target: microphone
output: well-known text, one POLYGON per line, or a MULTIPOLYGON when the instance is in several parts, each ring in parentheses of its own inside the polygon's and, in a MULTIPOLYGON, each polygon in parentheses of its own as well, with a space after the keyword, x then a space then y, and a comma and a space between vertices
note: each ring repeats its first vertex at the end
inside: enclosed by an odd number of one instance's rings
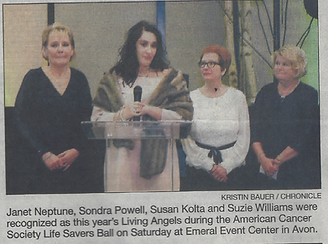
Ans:
MULTIPOLYGON (((135 87, 133 92, 134 96, 134 102, 141 102, 142 91, 142 87, 138 85, 138 86, 135 87)), ((134 116, 133 119, 133 121, 140 121, 140 116, 134 116)))
POLYGON ((138 86, 135 87, 133 92, 134 94, 134 102, 139 102, 141 101, 142 91, 142 87, 138 85, 138 86))

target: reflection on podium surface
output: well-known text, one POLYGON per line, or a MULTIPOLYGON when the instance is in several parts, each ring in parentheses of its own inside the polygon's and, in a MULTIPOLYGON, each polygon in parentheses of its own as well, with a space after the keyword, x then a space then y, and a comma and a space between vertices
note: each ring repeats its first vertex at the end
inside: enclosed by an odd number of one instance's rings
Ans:
POLYGON ((133 192, 156 191, 178 191, 180 187, 178 154, 175 140, 188 137, 191 125, 191 121, 98 121, 92 122, 88 121, 82 122, 82 126, 86 134, 89 139, 101 139, 106 140, 106 151, 104 171, 104 187, 106 192, 133 192))
POLYGON ((82 126, 86 134, 89 139, 156 139, 177 139, 186 138, 188 134, 190 129, 191 123, 190 121, 96 121, 94 122, 86 121, 82 122, 82 126))

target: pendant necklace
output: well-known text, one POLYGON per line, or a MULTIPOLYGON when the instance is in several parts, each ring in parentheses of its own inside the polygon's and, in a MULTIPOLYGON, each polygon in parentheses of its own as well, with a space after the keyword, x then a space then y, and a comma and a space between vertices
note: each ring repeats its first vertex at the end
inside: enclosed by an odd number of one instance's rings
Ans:
MULTIPOLYGON (((51 70, 50 66, 49 69, 49 71, 52 76, 55 80, 57 84, 58 87, 60 88, 62 85, 63 84, 59 81, 58 80, 51 70)), ((67 70, 66 70, 63 76, 63 78, 66 74, 67 70)))
POLYGON ((283 99, 294 91, 298 85, 299 85, 300 81, 297 81, 297 83, 290 87, 283 90, 280 89, 279 91, 279 86, 277 87, 278 91, 279 94, 282 99, 283 99))
POLYGON ((61 83, 58 81, 56 77, 54 77, 57 83, 57 86, 60 87, 61 87, 61 83))
POLYGON ((139 77, 144 77, 148 78, 150 70, 150 66, 147 70, 147 73, 146 71, 145 75, 141 73, 138 74, 139 77))

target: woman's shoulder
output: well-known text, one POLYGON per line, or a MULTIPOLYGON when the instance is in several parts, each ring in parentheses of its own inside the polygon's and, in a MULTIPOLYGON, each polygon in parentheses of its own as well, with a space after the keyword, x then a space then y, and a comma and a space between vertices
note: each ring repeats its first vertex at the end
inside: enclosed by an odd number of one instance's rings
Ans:
POLYGON ((278 82, 274 81, 269 83, 264 85, 260 90, 265 91, 271 91, 275 89, 277 89, 278 82))
POLYGON ((39 81, 42 75, 45 75, 42 69, 42 67, 37 67, 39 68, 34 68, 29 70, 25 75, 23 81, 23 83, 27 83, 26 82, 30 83, 30 82, 34 83, 39 81))
POLYGON ((26 74, 26 76, 30 76, 39 75, 43 73, 42 67, 37 67, 39 68, 34 68, 29 70, 26 74))
POLYGON ((25 75, 22 81, 20 90, 21 89, 24 90, 34 90, 38 87, 42 86, 44 83, 44 79, 46 76, 41 67, 37 68, 34 68, 29 70, 25 75))
POLYGON ((227 91, 231 93, 238 94, 243 93, 241 91, 236 88, 229 86, 227 87, 227 91))
POLYGON ((198 97, 202 95, 200 91, 199 92, 199 88, 196 89, 191 91, 190 92, 190 97, 198 97))
POLYGON ((70 66, 71 72, 71 80, 74 84, 81 85, 81 84, 88 85, 88 81, 84 73, 78 69, 71 67, 70 66))
POLYGON ((72 76, 76 75, 77 76, 81 76, 85 77, 85 74, 83 72, 76 68, 72 67, 70 67, 72 76))
POLYGON ((111 68, 108 71, 104 72, 101 78, 98 83, 98 87, 97 90, 110 90, 114 88, 119 86, 119 84, 123 82, 123 78, 119 75, 118 75, 116 71, 111 68))
POLYGON ((301 82, 300 82, 299 86, 300 90, 305 91, 303 92, 317 93, 317 90, 313 87, 305 83, 301 82))
POLYGON ((315 88, 309 85, 302 82, 300 82, 298 86, 293 93, 294 94, 296 94, 293 96, 294 98, 307 103, 313 103, 318 104, 318 98, 319 100, 318 92, 315 88))
POLYGON ((229 95, 233 97, 241 98, 245 98, 245 94, 241 91, 233 87, 228 87, 227 91, 227 95, 229 95))
POLYGON ((270 96, 275 96, 277 93, 277 87, 278 83, 275 81, 268 83, 261 87, 257 94, 257 98, 259 96, 265 96, 263 97, 270 96))

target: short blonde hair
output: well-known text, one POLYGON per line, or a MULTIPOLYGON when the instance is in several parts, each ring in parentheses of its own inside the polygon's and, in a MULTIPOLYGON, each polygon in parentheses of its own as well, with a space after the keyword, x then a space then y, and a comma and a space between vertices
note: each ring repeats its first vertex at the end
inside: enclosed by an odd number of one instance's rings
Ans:
POLYGON ((274 52, 273 57, 273 62, 274 64, 278 55, 279 55, 289 60, 291 64, 291 65, 296 71, 296 77, 299 78, 303 77, 307 72, 307 66, 308 64, 305 53, 299 47, 291 45, 287 45, 282 47, 278 50, 274 52))
MULTIPOLYGON (((57 31, 67 33, 70 40, 70 43, 73 49, 73 54, 71 58, 75 57, 75 44, 74 40, 73 35, 69 27, 61 23, 57 22, 56 22, 53 24, 48 26, 43 30, 42 35, 42 49, 47 48, 49 40, 49 37, 50 33, 57 31)), ((42 54, 44 59, 48 61, 48 57, 45 57, 44 54, 42 54)))

